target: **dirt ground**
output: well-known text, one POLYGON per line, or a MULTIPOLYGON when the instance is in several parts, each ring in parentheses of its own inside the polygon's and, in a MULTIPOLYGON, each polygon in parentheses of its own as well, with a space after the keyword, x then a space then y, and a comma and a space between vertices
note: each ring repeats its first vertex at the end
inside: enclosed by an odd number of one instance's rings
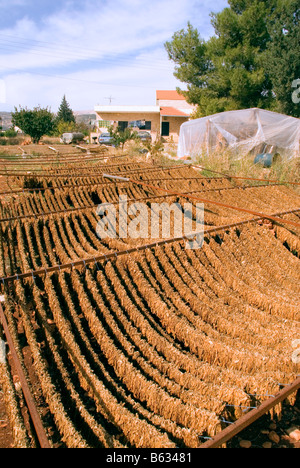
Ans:
POLYGON ((228 448, 240 448, 251 443, 251 448, 300 448, 300 441, 299 437, 300 433, 300 395, 298 391, 298 396, 295 406, 290 406, 284 404, 281 419, 272 421, 269 415, 264 416, 228 442, 228 448), (288 436, 292 429, 294 432, 294 437, 288 436))

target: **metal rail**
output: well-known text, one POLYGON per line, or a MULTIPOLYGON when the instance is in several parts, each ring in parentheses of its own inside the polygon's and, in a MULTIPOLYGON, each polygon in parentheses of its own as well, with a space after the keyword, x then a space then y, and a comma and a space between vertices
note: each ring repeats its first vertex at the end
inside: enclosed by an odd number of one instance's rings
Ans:
POLYGON ((18 189, 9 191, 0 192, 0 196, 3 195, 10 195, 20 193, 34 192, 50 190, 56 190, 73 189, 85 187, 101 186, 105 186, 105 187, 110 185, 113 183, 106 183, 102 181, 103 182, 85 183, 87 184, 67 185, 51 187, 29 188, 18 189))
MULTIPOLYGON (((4 177, 14 177, 31 178, 35 177, 37 179, 61 178, 66 179, 76 179, 87 178, 87 177, 91 178, 96 177, 94 178, 99 178, 103 177, 103 172, 97 172, 97 171, 89 173, 81 173, 80 175, 68 174, 52 174, 54 173, 44 175, 44 174, 20 173, 5 173, 1 174, 1 169, 0 174, 4 177)), ((148 179, 149 180, 165 181, 166 180, 197 180, 208 179, 201 176, 195 176, 193 177, 182 177, 176 178, 176 177, 148 179)), ((144 172, 144 168, 136 170, 132 172, 144 172)), ((126 171, 127 173, 132 171, 126 171)), ((114 174, 115 177, 118 174, 114 174)), ((158 171, 161 169, 157 169, 158 171)), ((119 172, 121 174, 123 173, 119 172)), ((110 176, 113 177, 113 175, 110 176)))
MULTIPOLYGON (((74 150, 70 151, 63 152, 55 150, 55 148, 50 148, 48 145, 48 148, 53 150, 50 152, 43 152, 39 154, 35 155, 31 153, 27 152, 20 147, 18 147, 22 152, 22 154, 6 155, 7 156, 12 156, 16 158, 21 160, 25 157, 29 157, 36 160, 47 158, 66 157, 73 158, 71 157, 78 158, 82 157, 82 151, 77 151, 73 146, 74 150)), ((107 153, 106 150, 104 150, 98 147, 98 150, 100 149, 100 151, 91 151, 87 156, 89 157, 93 157, 93 155, 101 157, 106 157, 107 153)), ((130 155, 127 153, 123 153, 125 154, 118 156, 116 152, 107 155, 110 157, 127 157, 130 155)), ((6 159, 0 156, 0 160, 4 160, 6 159)))
MULTIPOLYGON (((75 208, 68 208, 60 210, 45 212, 35 213, 24 215, 17 216, 6 218, 1 218, 0 223, 15 221, 25 219, 44 217, 59 214, 69 213, 98 208, 99 204, 94 204, 75 208)), ((242 189, 267 187, 272 186, 277 186, 277 184, 266 184, 264 185, 255 186, 251 185, 244 186, 224 187, 215 188, 209 189, 197 190, 186 192, 182 192, 185 194, 202 193, 220 191, 237 190, 242 189)), ((174 195, 170 194, 165 195, 156 195, 149 197, 144 197, 131 199, 127 199, 126 202, 149 201, 147 200, 174 197, 174 195)), ((107 202, 101 203, 101 207, 113 205, 118 205, 123 202, 117 201, 112 202, 107 202)))
POLYGON ((49 153, 44 153, 43 155, 35 156, 31 154, 25 153, 19 158, 12 160, 8 160, 5 158, 0 158, 0 164, 7 165, 11 164, 12 165, 18 163, 18 162, 28 164, 34 163, 41 164, 53 164, 69 162, 83 162, 87 161, 89 162, 93 161, 110 159, 129 158, 129 154, 123 154, 119 155, 113 154, 99 154, 97 158, 97 153, 83 156, 82 153, 61 153, 57 154, 49 153), (48 159, 44 162, 43 159, 48 159), (24 157, 27 155, 28 159, 24 157))
MULTIPOLYGON (((48 190, 59 190, 72 188, 85 187, 89 187, 101 185, 108 185, 109 183, 102 182, 98 182, 82 184, 74 185, 67 185, 51 187, 30 188, 26 188, 0 192, 0 196, 3 195, 15 194, 20 193, 41 191, 48 190)), ((149 179, 147 180, 149 181, 155 180, 159 182, 161 181, 164 182, 169 181, 169 182, 181 180, 198 180, 202 181, 209 180, 222 180, 227 178, 225 177, 207 177, 200 176, 196 177, 186 178, 188 177, 175 178, 169 177, 171 178, 149 179)), ((119 182, 129 182, 140 183, 144 181, 133 181, 123 177, 123 180, 119 180, 119 182)), ((103 173, 100 174, 95 177, 99 178, 103 176, 103 173)), ((282 183, 277 183, 271 185, 285 185, 282 183)), ((94 177, 90 174, 82 177, 94 177)), ((243 186, 237 186, 233 188, 243 188, 243 186)), ((74 176, 72 177, 79 178, 83 176, 74 176)), ((59 176, 64 178, 68 178, 68 176, 59 176)), ((50 177, 58 177, 52 174, 50 177)), ((116 174, 112 174, 113 176, 118 175, 116 174)), ((260 187, 261 185, 257 186, 252 187, 260 187)), ((162 190, 162 187, 157 189, 162 190)), ((137 171, 143 171, 143 169, 137 171)), ((118 173, 122 175, 122 172, 118 173)), ((115 179, 115 183, 117 182, 115 179)))
MULTIPOLYGON (((118 181, 110 182, 106 182, 103 181, 99 182, 73 185, 75 184, 59 186, 51 187, 29 188, 18 189, 9 191, 0 192, 0 196, 2 195, 6 195, 20 193, 32 192, 48 190, 54 190, 71 189, 83 187, 101 186, 102 185, 106 186, 117 182, 118 181)), ((175 179, 170 177, 171 178, 157 179, 149 179, 147 180, 165 181, 169 181, 169 182, 181 180, 215 180, 219 179, 220 180, 224 179, 223 177, 215 178, 217 177, 209 178, 202 177, 188 178, 183 177, 175 179)), ((120 180, 121 184, 123 181, 127 182, 127 180, 120 180)), ((85 177, 93 177, 89 175, 85 177)), ((98 178, 99 178, 103 175, 101 174, 98 178)))
MULTIPOLYGON (((5 284, 23 279, 28 279, 30 278, 34 280, 36 276, 44 276, 50 273, 59 272, 65 270, 83 267, 87 268, 87 265, 93 264, 97 265, 97 262, 116 259, 122 256, 143 251, 147 249, 172 243, 185 240, 191 240, 190 235, 185 235, 179 237, 161 240, 149 244, 141 245, 140 246, 115 252, 100 255, 84 259, 79 259, 65 264, 55 265, 51 267, 45 267, 30 271, 31 272, 22 273, 0 278, 0 284, 6 285, 5 284)), ((258 221, 265 217, 258 217, 234 223, 205 229, 201 232, 204 236, 216 233, 217 232, 224 231, 258 221)), ((289 214, 299 212, 300 208, 286 212, 278 214, 279 215, 289 214)), ((193 236, 197 235, 193 232, 193 236)))
POLYGON ((33 397, 29 388, 23 369, 15 348, 12 338, 10 334, 8 325, 1 303, 0 304, 0 323, 2 324, 3 328, 6 338, 14 363, 21 385, 22 389, 27 405, 41 448, 51 448, 49 441, 46 434, 39 414, 33 397))
MULTIPOLYGON (((130 166, 139 166, 132 169, 126 169, 122 168, 118 173, 129 172, 146 172, 148 173, 154 171, 166 171, 182 169, 184 168, 187 169, 187 165, 181 165, 163 166, 159 165, 155 166, 150 166, 146 163, 141 164, 136 162, 129 162, 127 163, 123 163, 120 167, 120 163, 116 164, 102 165, 98 165, 86 167, 78 166, 70 168, 64 169, 53 167, 50 168, 51 171, 59 171, 61 175, 65 175, 61 172, 67 171, 66 177, 70 171, 81 170, 93 171, 101 173, 100 171, 118 167, 119 169, 122 165, 127 167, 130 166)), ((3 172, 2 176, 6 176, 7 174, 10 176, 16 176, 17 173, 21 171, 17 170, 13 170, 7 171, 0 168, 0 172, 3 172)), ((31 169, 31 175, 35 175, 40 176, 39 172, 45 172, 45 169, 31 169)), ((27 172, 22 172, 22 175, 28 175, 27 172)), ((44 175, 46 176, 50 173, 48 172, 44 175)))
MULTIPOLYGON (((36 157, 25 159, 24 156, 21 158, 12 160, 0 159, 0 165, 5 166, 3 167, 9 166, 22 165, 47 165, 49 166, 58 164, 88 162, 98 161, 102 161, 107 158, 106 156, 98 157, 87 156, 83 156, 78 154, 78 158, 74 159, 75 158, 67 158, 62 155, 58 156, 56 155, 52 157, 54 158, 49 160, 49 157, 47 157, 47 160, 41 160, 40 158, 36 157)), ((26 156, 31 156, 30 154, 26 156)))
POLYGON ((225 429, 218 434, 210 440, 202 444, 199 448, 217 448, 231 439, 236 435, 249 426, 273 408, 278 404, 285 400, 288 396, 298 391, 300 387, 300 377, 298 377, 293 383, 287 386, 278 393, 278 394, 262 403, 258 408, 252 410, 225 429))
MULTIPOLYGON (((64 168, 52 167, 48 168, 48 172, 43 169, 35 169, 25 168, 26 172, 19 170, 14 170, 0 169, 0 175, 8 177, 22 177, 26 176, 31 177, 47 177, 53 175, 54 171, 58 171, 60 173, 54 175, 58 175, 68 177, 70 172, 75 171, 90 171, 86 173, 94 172, 101 175, 104 170, 120 167, 120 162, 119 164, 103 165, 98 164, 93 166, 84 167, 80 166, 69 168, 64 168)), ((144 165, 140 165, 137 163, 122 163, 123 168, 120 173, 124 171, 129 172, 137 172, 165 170, 162 166, 158 166, 154 168, 146 164, 144 165), (127 168, 133 166, 135 169, 124 169, 124 165, 127 168)), ((180 166, 181 168, 184 166, 180 166)))
POLYGON ((273 220, 278 223, 282 223, 287 224, 300 228, 300 224, 292 221, 287 220, 283 220, 275 216, 257 212, 256 211, 242 208, 220 202, 203 198, 176 192, 163 188, 151 185, 145 182, 131 179, 128 179, 128 182, 138 185, 141 185, 150 188, 153 190, 165 191, 164 192, 183 197, 193 199, 199 201, 203 203, 210 204, 223 207, 229 209, 250 214, 256 216, 260 218, 273 220))

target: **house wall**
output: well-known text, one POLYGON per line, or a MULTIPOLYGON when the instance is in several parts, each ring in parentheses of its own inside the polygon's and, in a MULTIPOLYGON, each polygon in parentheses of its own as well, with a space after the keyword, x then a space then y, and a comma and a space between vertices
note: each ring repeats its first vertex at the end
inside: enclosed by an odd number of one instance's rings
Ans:
MULTIPOLYGON (((176 143, 178 143, 180 130, 180 126, 185 122, 188 121, 188 117, 179 117, 161 116, 157 113, 110 113, 102 112, 101 114, 97 112, 97 120, 110 121, 118 122, 121 121, 131 121, 140 120, 151 121, 151 131, 147 130, 151 133, 152 141, 155 141, 156 137, 161 134, 161 122, 170 122, 170 133, 168 137, 163 138, 168 141, 172 140, 176 143)), ((99 134, 108 129, 99 129, 99 134)))
POLYGON ((170 133, 169 137, 162 137, 166 140, 170 140, 173 139, 174 143, 178 143, 179 139, 180 127, 183 123, 189 120, 188 118, 180 117, 173 117, 165 116, 167 117, 162 116, 162 122, 169 122, 170 124, 170 133))
POLYGON ((160 133, 160 114, 156 113, 107 113, 102 112, 101 114, 97 113, 97 120, 110 121, 118 122, 121 121, 127 121, 127 122, 139 120, 151 121, 151 131, 147 129, 151 134, 153 142, 160 133))

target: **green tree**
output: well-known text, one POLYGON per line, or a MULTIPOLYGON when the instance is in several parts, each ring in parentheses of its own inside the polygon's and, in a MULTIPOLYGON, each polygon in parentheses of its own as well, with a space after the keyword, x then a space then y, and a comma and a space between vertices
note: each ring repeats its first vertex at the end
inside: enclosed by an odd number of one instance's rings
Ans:
POLYGON ((300 6, 298 0, 279 0, 278 7, 273 13, 268 24, 268 29, 271 39, 266 50, 265 59, 266 68, 273 85, 273 91, 276 97, 276 110, 283 113, 297 117, 300 117, 300 104, 293 102, 292 96, 293 90, 292 85, 294 81, 300 79, 300 56, 299 52, 300 36, 300 6))
POLYGON ((66 97, 64 94, 62 101, 58 110, 57 117, 57 121, 63 121, 69 123, 74 122, 75 124, 75 118, 72 109, 71 109, 69 104, 66 99, 66 97))
POLYGON ((157 156, 162 152, 164 151, 164 145, 161 136, 159 135, 153 143, 152 140, 147 140, 142 142, 143 145, 148 151, 152 157, 157 156))
POLYGON ((60 136, 64 133, 70 133, 75 132, 77 131, 77 127, 75 123, 73 122, 66 122, 62 120, 60 120, 55 122, 55 126, 54 135, 56 136, 60 136))
POLYGON ((12 115, 12 119, 13 125, 19 127, 25 134, 29 135, 34 143, 38 143, 43 136, 52 132, 54 127, 54 116, 48 108, 35 107, 33 110, 29 110, 20 106, 19 111, 15 106, 15 111, 12 115))
POLYGON ((270 78, 265 65, 265 52, 271 39, 268 27, 268 19, 275 9, 277 0, 229 0, 229 6, 219 13, 211 13, 211 21, 215 31, 215 35, 207 41, 203 40, 197 30, 189 23, 187 29, 175 33, 171 41, 165 44, 169 57, 175 64, 175 70, 174 75, 181 81, 187 84, 187 91, 181 91, 190 103, 198 105, 197 117, 224 111, 252 107, 271 108, 274 104, 275 99, 270 78))
POLYGON ((187 99, 190 102, 194 104, 198 104, 201 98, 201 91, 207 87, 207 81, 210 68, 210 61, 207 52, 207 45, 204 40, 200 37, 199 32, 189 23, 186 31, 182 29, 173 35, 172 41, 166 42, 165 47, 168 53, 170 59, 174 61, 175 67, 174 76, 181 82, 187 83, 188 91, 180 91, 187 99))
POLYGON ((116 129, 112 126, 108 128, 108 130, 112 138, 112 139, 114 146, 119 147, 121 146, 122 150, 123 149, 126 142, 135 139, 137 135, 137 132, 133 131, 132 129, 128 127, 123 130, 121 130, 119 126, 116 129))

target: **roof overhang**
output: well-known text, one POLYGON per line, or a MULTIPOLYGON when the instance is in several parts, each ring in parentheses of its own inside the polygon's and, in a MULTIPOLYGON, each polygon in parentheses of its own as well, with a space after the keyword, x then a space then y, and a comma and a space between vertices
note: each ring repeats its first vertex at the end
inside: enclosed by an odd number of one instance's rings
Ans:
POLYGON ((158 106, 113 106, 109 105, 107 106, 95 106, 94 111, 100 114, 103 113, 119 114, 120 113, 134 113, 138 114, 143 113, 155 113, 160 114, 160 107, 158 106))
POLYGON ((161 107, 160 110, 161 116, 166 117, 176 117, 189 118, 190 116, 190 115, 180 110, 173 107, 161 107))

